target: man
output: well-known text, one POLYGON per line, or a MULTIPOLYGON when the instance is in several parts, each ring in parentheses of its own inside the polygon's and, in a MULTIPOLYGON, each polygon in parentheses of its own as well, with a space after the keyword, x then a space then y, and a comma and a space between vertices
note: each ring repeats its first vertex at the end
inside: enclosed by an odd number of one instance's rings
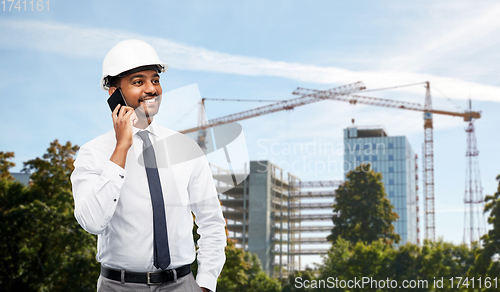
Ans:
POLYGON ((226 244, 225 223, 211 173, 206 158, 198 153, 185 153, 187 149, 195 149, 185 141, 194 141, 174 131, 157 125, 153 120, 159 109, 162 97, 159 73, 165 72, 169 66, 161 62, 155 50, 147 43, 137 40, 127 40, 119 43, 109 51, 103 62, 103 74, 100 85, 111 95, 117 90, 121 91, 127 106, 116 106, 112 112, 113 130, 83 145, 80 149, 71 178, 75 203, 75 216, 80 225, 88 232, 98 235, 98 250, 96 258, 101 264, 101 272, 97 286, 97 291, 215 291, 217 279, 225 261, 224 248, 226 244), (196 252, 192 234, 193 222, 193 213, 200 235, 198 255, 198 273, 195 281, 189 265, 195 260, 196 252), (180 136, 185 139, 169 139, 180 136))

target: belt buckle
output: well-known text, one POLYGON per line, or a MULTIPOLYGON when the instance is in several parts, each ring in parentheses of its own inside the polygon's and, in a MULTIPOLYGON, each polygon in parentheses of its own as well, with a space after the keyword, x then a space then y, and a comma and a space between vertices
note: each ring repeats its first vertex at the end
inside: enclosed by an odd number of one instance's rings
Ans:
POLYGON ((154 273, 155 272, 147 272, 147 283, 148 285, 157 284, 161 284, 161 282, 151 282, 150 275, 154 273))

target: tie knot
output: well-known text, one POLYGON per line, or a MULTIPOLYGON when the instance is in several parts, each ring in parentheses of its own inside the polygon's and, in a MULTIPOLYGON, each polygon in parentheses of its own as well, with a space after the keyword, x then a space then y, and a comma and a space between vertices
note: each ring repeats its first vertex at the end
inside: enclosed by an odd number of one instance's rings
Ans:
POLYGON ((143 145, 143 149, 147 148, 151 146, 151 142, 148 135, 148 131, 140 131, 136 134, 142 139, 144 143, 143 145))
POLYGON ((137 132, 137 134, 144 142, 149 141, 150 141, 148 134, 148 131, 141 131, 137 132))

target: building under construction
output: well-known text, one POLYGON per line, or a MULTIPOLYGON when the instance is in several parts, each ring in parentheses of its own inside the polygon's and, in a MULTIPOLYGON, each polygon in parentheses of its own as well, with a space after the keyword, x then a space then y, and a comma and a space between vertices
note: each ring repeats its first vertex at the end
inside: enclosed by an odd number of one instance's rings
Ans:
MULTIPOLYGON (((332 228, 331 213, 334 195, 333 188, 338 186, 339 181, 325 182, 303 182, 295 176, 284 171, 269 161, 251 161, 249 175, 242 183, 220 195, 223 210, 227 223, 230 238, 236 240, 237 244, 249 252, 257 254, 263 269, 267 274, 277 277, 284 277, 293 271, 301 268, 301 256, 323 254, 328 250, 326 237, 332 228), (330 202, 316 203, 303 203, 310 199, 321 198, 330 202), (329 191, 307 191, 312 189, 325 188, 333 189, 329 191), (323 235, 314 237, 303 237, 306 233, 323 235), (305 248, 309 246, 316 246, 323 244, 322 248, 305 248), (323 209, 325 214, 317 214, 317 209, 323 209), (307 214, 308 210, 315 210, 313 214, 307 214)), ((215 181, 227 181, 227 176, 231 174, 217 169, 213 169, 215 181)))
MULTIPOLYGON (((268 161, 250 161, 249 169, 242 170, 249 175, 234 187, 225 189, 222 184, 232 181, 230 171, 212 166, 213 175, 219 190, 224 190, 220 198, 229 233, 229 237, 245 250, 256 254, 260 260, 263 269, 269 276, 284 277, 295 270, 302 269, 301 256, 326 254, 331 245, 326 239, 333 226, 332 219, 335 190, 342 181, 304 181, 268 161)), ((405 136, 389 137, 383 127, 349 127, 344 130, 344 174, 352 170, 361 163, 369 163, 376 172, 382 173, 385 190, 399 217, 395 224, 395 232, 401 235, 401 244, 408 242, 419 243, 418 224, 418 170, 417 157, 405 136)))

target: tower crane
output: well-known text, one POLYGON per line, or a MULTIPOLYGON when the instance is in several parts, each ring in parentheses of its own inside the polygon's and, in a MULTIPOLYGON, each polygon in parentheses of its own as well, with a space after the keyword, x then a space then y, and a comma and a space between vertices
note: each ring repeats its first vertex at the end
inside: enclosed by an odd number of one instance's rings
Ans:
MULTIPOLYGON (((424 124, 424 155, 423 159, 424 163, 424 206, 426 231, 425 235, 427 239, 435 240, 435 219, 434 196, 434 166, 433 143, 433 114, 447 115, 449 116, 462 117, 466 122, 470 122, 474 119, 479 119, 481 116, 480 112, 471 111, 460 112, 456 112, 433 109, 430 91, 430 86, 429 82, 425 82, 426 94, 424 107, 417 103, 406 102, 377 98, 363 96, 351 95, 337 97, 337 96, 329 98, 335 100, 348 102, 352 104, 358 104, 356 103, 371 105, 410 110, 423 112, 424 124)), ((307 96, 313 96, 317 98, 324 98, 331 95, 329 90, 323 91, 298 87, 293 93, 294 95, 307 96)))
MULTIPOLYGON (((418 103, 408 102, 364 96, 354 95, 354 93, 367 89, 361 81, 328 90, 317 90, 298 87, 292 94, 299 95, 299 97, 282 101, 272 104, 206 121, 200 115, 198 126, 181 131, 183 134, 198 131, 198 142, 203 149, 205 145, 206 129, 216 126, 225 124, 284 110, 290 110, 299 106, 323 100, 333 100, 347 102, 354 104, 362 104, 409 110, 423 112, 424 118, 424 129, 425 133, 424 140, 424 193, 425 201, 424 206, 426 230, 426 238, 435 240, 434 184, 433 141, 433 114, 447 115, 457 117, 462 117, 466 123, 481 117, 480 112, 471 111, 457 112, 433 109, 432 105, 429 82, 425 82, 426 93, 425 104, 424 106, 418 103)), ((204 106, 202 99, 202 107, 204 106)))
MULTIPOLYGON (((293 99, 280 101, 276 103, 237 113, 206 121, 204 107, 204 99, 202 99, 200 109, 198 121, 198 126, 181 131, 179 132, 185 134, 198 131, 197 140, 200 147, 206 152, 206 129, 217 126, 255 117, 283 110, 291 110, 296 107, 320 101, 325 98, 319 98, 312 96, 302 96, 293 99)), ((340 96, 357 92, 366 89, 365 85, 361 81, 334 88, 330 90, 330 96, 340 96)))
MULTIPOLYGON (((216 126, 242 120, 275 112, 283 110, 290 110, 296 107, 320 101, 326 99, 331 99, 331 97, 339 96, 343 96, 364 90, 367 87, 360 81, 358 82, 330 89, 328 97, 304 96, 299 97, 288 100, 284 100, 279 102, 229 115, 213 119, 205 122, 201 116, 198 121, 198 126, 181 131, 179 132, 184 134, 197 131, 202 130, 216 126)), ((202 98, 202 109, 204 106, 204 101, 202 98)))

